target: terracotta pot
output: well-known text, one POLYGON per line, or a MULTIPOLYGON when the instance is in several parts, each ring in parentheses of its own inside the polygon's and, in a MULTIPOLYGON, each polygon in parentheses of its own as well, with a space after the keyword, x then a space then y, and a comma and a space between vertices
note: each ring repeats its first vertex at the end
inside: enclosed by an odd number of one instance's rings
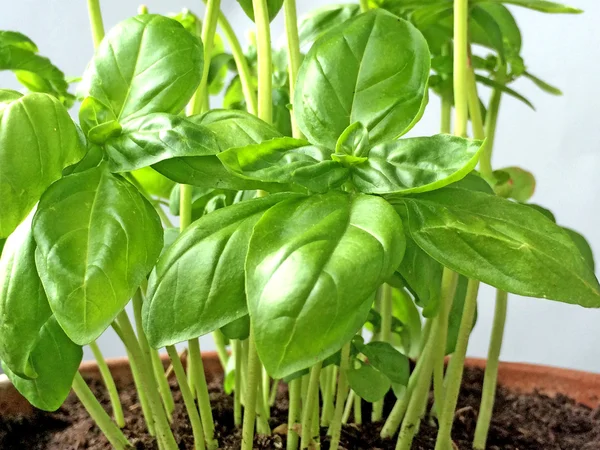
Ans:
MULTIPOLYGON (((513 390, 525 393, 536 391, 552 396, 558 393, 564 394, 583 404, 593 408, 600 407, 600 374, 572 370, 532 364, 501 362, 498 375, 499 383, 513 390)), ((10 382, 0 381, 0 413, 4 416, 29 414, 34 410, 29 404, 14 388, 10 382)), ((117 384, 123 386, 133 382, 127 358, 116 358, 107 360, 117 384)), ((203 357, 205 373, 208 381, 222 374, 222 369, 216 352, 204 352, 203 357)), ((82 363, 80 370, 85 379, 102 379, 94 360, 82 363)), ((485 367, 485 359, 467 358, 466 365, 473 367, 485 367)), ((168 360, 165 354, 162 361, 167 366, 168 360)))

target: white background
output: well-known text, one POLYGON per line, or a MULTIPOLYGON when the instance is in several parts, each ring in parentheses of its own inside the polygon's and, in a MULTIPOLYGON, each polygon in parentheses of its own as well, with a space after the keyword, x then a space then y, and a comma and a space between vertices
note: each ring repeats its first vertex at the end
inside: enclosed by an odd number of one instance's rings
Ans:
MULTIPOLYGON (((514 87, 532 101, 538 111, 533 111, 515 100, 505 97, 502 105, 493 167, 516 165, 533 171, 537 179, 537 189, 532 201, 553 210, 560 224, 577 230, 587 237, 596 253, 600 255, 599 215, 596 209, 600 190, 600 124, 598 110, 600 99, 600 30, 596 24, 600 15, 600 3, 592 0, 573 0, 573 5, 586 10, 585 14, 574 16, 547 15, 517 8, 512 8, 523 31, 523 56, 530 71, 563 89, 564 97, 553 97, 543 93, 526 80, 517 82, 514 87)), ((541 300, 510 296, 508 317, 502 359, 540 363, 600 372, 600 311, 541 300)), ((0 17, 0 29, 20 31, 36 41, 42 55, 47 56, 69 76, 80 75, 93 53, 85 0, 4 0, 0 17)), ((486 286, 481 289, 479 303, 479 320, 470 340, 469 355, 485 357, 493 311, 493 289, 486 286)), ((102 0, 106 29, 136 13, 138 3, 134 0, 102 0)), ((161 13, 174 12, 186 6, 202 15, 204 8, 200 0, 148 0, 149 11, 161 13)), ((252 25, 234 0, 223 0, 222 9, 227 14, 241 39, 252 25)), ((439 111, 437 98, 432 96, 426 115, 412 134, 433 134, 437 132, 439 111)), ((110 329, 99 341, 106 356, 124 355, 123 347, 110 329)), ((282 16, 273 22, 273 39, 277 47, 285 44, 282 16)), ((298 0, 299 14, 303 14, 317 6, 336 2, 313 0, 298 0)), ((10 73, 0 72, 0 87, 20 89, 10 73)), ((213 348, 209 337, 204 337, 203 349, 213 348)))

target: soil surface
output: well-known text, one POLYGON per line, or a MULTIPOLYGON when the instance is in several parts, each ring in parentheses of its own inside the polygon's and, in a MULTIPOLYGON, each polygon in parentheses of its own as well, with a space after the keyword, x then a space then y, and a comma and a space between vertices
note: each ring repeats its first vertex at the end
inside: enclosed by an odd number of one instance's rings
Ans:
MULTIPOLYGON (((525 395, 512 392, 501 386, 498 389, 494 415, 489 434, 488 449, 525 450, 529 449, 560 450, 600 450, 600 410, 592 410, 564 396, 553 398, 541 394, 525 395)), ((34 418, 15 420, 0 420, 0 450, 73 450, 80 449, 109 450, 110 446, 75 397, 71 396, 58 412, 52 413, 37 412, 34 418)), ((466 369, 454 423, 453 439, 458 449, 470 449, 477 418, 483 373, 480 369, 466 369)), ((233 426, 232 399, 223 393, 220 382, 210 384, 211 397, 218 438, 223 450, 240 449, 240 431, 233 426)), ((154 439, 146 433, 141 411, 134 388, 120 390, 126 418, 125 434, 137 450, 157 449, 154 439)), ((366 423, 363 427, 350 424, 344 427, 342 435, 342 447, 347 450, 364 449, 394 449, 396 440, 382 441, 378 435, 382 423, 366 423)), ((285 424, 288 404, 284 385, 280 385, 278 399, 272 411, 271 427, 276 432, 271 436, 257 436, 254 449, 286 449, 285 424)), ((179 391, 174 383, 173 392, 177 405, 173 420, 175 435, 181 449, 193 449, 192 433, 179 391)), ((433 449, 437 430, 434 419, 424 418, 412 449, 433 449)), ((100 383, 93 382, 91 387, 106 409, 110 410, 108 396, 100 383)), ((330 444, 323 427, 321 449, 327 450, 330 444)), ((370 418, 370 405, 363 403, 363 418, 370 418)), ((386 401, 386 411, 390 410, 394 400, 393 395, 386 401)))

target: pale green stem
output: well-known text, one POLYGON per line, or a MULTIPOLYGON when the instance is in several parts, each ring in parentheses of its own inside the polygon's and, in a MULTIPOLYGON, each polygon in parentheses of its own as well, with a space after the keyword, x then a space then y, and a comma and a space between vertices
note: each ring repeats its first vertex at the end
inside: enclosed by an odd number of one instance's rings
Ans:
POLYGON ((473 448, 476 450, 481 450, 485 449, 491 419, 493 410, 496 390, 499 361, 503 338, 507 311, 507 305, 508 293, 497 289, 495 310, 492 331, 484 377, 481 403, 474 437, 473 448))
POLYGON ((468 89, 467 84, 468 56, 467 52, 468 46, 468 16, 469 0, 454 0, 454 65, 453 72, 454 76, 455 130, 454 134, 465 138, 467 134, 468 110, 468 89))
POLYGON ((183 398, 187 413, 191 423, 194 440, 194 446, 195 450, 205 450, 204 433, 201 421, 194 399, 194 397, 189 387, 184 369, 176 349, 174 346, 167 346, 166 348, 172 363, 174 372, 179 385, 181 394, 183 398))
POLYGON ((342 426, 342 422, 345 404, 348 391, 348 387, 347 372, 349 363, 350 347, 350 342, 342 348, 340 363, 339 379, 337 385, 337 391, 335 409, 329 430, 331 437, 330 450, 337 450, 339 446, 342 426))
MULTIPOLYGON (((284 0, 284 11, 286 34, 287 38, 289 74, 290 94, 290 101, 293 102, 298 71, 300 66, 302 57, 300 51, 300 46, 298 30, 296 0, 284 0)), ((293 111, 291 114, 292 128, 292 134, 294 138, 301 139, 304 137, 297 124, 293 111)))
POLYGON ((229 355, 226 346, 225 337, 221 331, 222 330, 215 330, 212 334, 216 349, 219 360, 224 370, 227 366, 229 355))
POLYGON ((245 404, 242 435, 242 450, 253 450, 254 429, 256 414, 256 407, 258 398, 258 391, 261 375, 261 364, 257 352, 252 328, 251 326, 250 335, 248 341, 248 359, 246 380, 247 386, 245 394, 245 404))
POLYGON ((328 427, 330 423, 331 417, 334 407, 333 399, 334 395, 334 391, 332 389, 331 380, 333 377, 333 371, 334 365, 331 365, 322 370, 321 375, 320 384, 321 382, 321 393, 323 405, 321 415, 321 420, 320 424, 324 427, 328 427))
POLYGON ((289 382, 289 402, 288 421, 287 450, 297 450, 298 448, 299 435, 297 431, 301 418, 301 386, 302 382, 300 378, 297 378, 289 382))
POLYGON ((441 133, 450 134, 451 132, 451 122, 452 104, 451 100, 448 96, 444 94, 441 98, 441 125, 440 129, 441 133))
POLYGON ((172 420, 172 415, 175 407, 173 398, 169 384, 159 352, 155 349, 150 349, 150 352, 152 367, 159 386, 159 391, 167 414, 170 420, 172 420))
POLYGON ((117 388, 109 368, 99 347, 96 342, 91 342, 89 345, 97 362, 98 367, 109 395, 115 421, 119 428, 123 428, 125 425, 124 415, 117 388))
POLYGON ((261 378, 258 385, 258 393, 256 407, 256 421, 257 425, 256 430, 258 434, 269 435, 271 434, 270 425, 269 427, 268 419, 269 417, 268 408, 265 404, 263 393, 264 385, 263 387, 262 381, 264 378, 265 373, 263 368, 261 366, 260 374, 261 378))
POLYGON ((474 315, 476 310, 479 281, 470 279, 468 283, 467 292, 463 309, 462 316, 457 339, 456 348, 447 370, 445 396, 443 406, 440 411, 439 426, 435 450, 446 450, 451 439, 451 433, 456 405, 462 380, 464 362, 471 330, 473 325, 474 315))
POLYGON ((207 449, 214 450, 218 448, 218 443, 214 436, 215 429, 210 402, 210 398, 207 385, 200 347, 198 338, 188 341, 189 354, 187 358, 195 358, 194 366, 195 370, 193 375, 194 377, 193 382, 195 389, 206 442, 207 449))
POLYGON ((268 123, 272 123, 272 61, 270 27, 270 23, 267 4, 267 0, 253 0, 253 7, 257 33, 258 84, 258 117, 268 123))
POLYGON ((319 389, 314 393, 314 403, 312 419, 311 426, 312 424, 312 440, 309 446, 309 450, 316 450, 320 448, 320 434, 319 411, 319 389))
POLYGON ((267 415, 267 419, 269 418, 270 414, 269 393, 270 395, 270 378, 266 370, 263 365, 262 370, 262 380, 261 378, 262 386, 262 392, 261 390, 262 398, 262 404, 263 402, 262 409, 266 410, 267 415))
POLYGON ((234 340, 232 344, 233 346, 233 355, 235 363, 234 371, 234 425, 237 427, 241 426, 242 422, 242 369, 242 345, 240 340, 234 340))
POLYGON ((500 105, 501 104, 502 92, 500 89, 494 89, 491 96, 488 107, 485 125, 485 132, 486 142, 480 158, 480 170, 493 173, 492 164, 491 162, 496 133, 496 128, 500 105))
POLYGON ((257 115, 257 100, 255 91, 253 86, 252 75, 241 45, 231 25, 224 14, 220 11, 219 16, 219 25, 230 47, 237 69, 242 89, 248 112, 253 115, 257 115))
POLYGON ((100 404, 84 380, 79 372, 76 372, 73 382, 72 387, 75 393, 96 424, 107 438, 113 447, 117 450, 123 450, 131 447, 129 442, 120 429, 116 426, 100 404))
POLYGON ((301 443, 301 450, 312 448, 314 442, 312 434, 313 430, 313 425, 314 409, 319 406, 314 404, 316 399, 318 403, 318 395, 320 374, 322 366, 322 361, 310 368, 310 375, 306 397, 306 401, 303 409, 301 443))
MULTIPOLYGON (((387 284, 382 285, 382 293, 380 310, 381 320, 381 329, 379 337, 379 340, 383 342, 390 342, 391 338, 392 319, 393 315, 392 309, 393 303, 393 288, 387 284)), ((382 421, 384 401, 383 399, 373 404, 372 415, 372 422, 382 421)))
POLYGON ((140 5, 138 8, 138 14, 143 15, 147 14, 149 13, 148 8, 146 5, 140 5))
POLYGON ((342 418, 342 422, 343 424, 347 424, 349 420, 350 416, 352 412, 354 402, 354 398, 355 394, 354 391, 350 391, 347 398, 342 418))
POLYGON ((88 0, 87 4, 88 6, 88 11, 92 34, 94 45, 96 49, 104 37, 105 33, 99 0, 88 0))
POLYGON ((276 401, 277 393, 278 393, 279 379, 273 379, 273 383, 272 384, 268 402, 269 406, 270 407, 274 405, 276 401))
POLYGON ((362 425, 362 399, 359 395, 355 393, 354 400, 354 423, 358 425, 362 425))

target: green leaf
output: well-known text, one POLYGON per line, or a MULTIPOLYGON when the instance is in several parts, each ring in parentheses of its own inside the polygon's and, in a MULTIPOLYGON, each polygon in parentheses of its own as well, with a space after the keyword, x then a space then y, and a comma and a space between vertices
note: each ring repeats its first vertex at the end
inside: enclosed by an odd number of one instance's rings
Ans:
POLYGON ((93 96, 112 111, 118 121, 122 122, 157 112, 176 114, 180 113, 192 96, 200 82, 203 65, 203 50, 201 42, 176 21, 160 15, 145 14, 127 19, 110 30, 99 46, 83 77, 81 88, 85 96, 93 96))
POLYGON ((387 342, 373 341, 361 347, 360 352, 367 357, 369 365, 385 375, 391 382, 396 384, 407 385, 410 374, 409 359, 387 342))
POLYGON ((381 283, 391 275, 402 259, 405 247, 401 219, 382 198, 331 191, 327 194, 289 200, 272 207, 257 223, 251 238, 246 263, 248 305, 253 325, 258 353, 265 367, 273 377, 280 378, 307 367, 339 350, 364 324, 372 303, 374 293, 381 283))
POLYGON ((333 188, 339 187, 349 176, 348 170, 339 163, 331 159, 331 150, 318 146, 314 146, 303 140, 284 137, 249 146, 238 148, 233 148, 219 154, 218 158, 229 171, 243 178, 253 180, 287 184, 296 184, 304 187, 314 192, 325 192, 333 188))
POLYGON ((360 4, 342 4, 340 5, 326 5, 313 10, 302 18, 299 25, 299 37, 301 46, 311 44, 320 37, 334 28, 344 23, 348 20, 360 14, 360 4))
POLYGON ((370 151, 366 162, 352 167, 352 180, 354 184, 361 192, 382 194, 389 193, 401 193, 405 194, 423 192, 438 189, 461 179, 474 169, 477 163, 482 146, 481 141, 475 141, 449 135, 435 135, 437 136, 405 139, 389 142, 373 147, 370 151))
MULTIPOLYGON (((113 111, 107 106, 94 97, 86 97, 81 104, 79 112, 79 121, 83 132, 88 136, 92 129, 102 124, 117 121, 117 118, 113 111)), ((104 141, 97 143, 102 145, 104 141)))
MULTIPOLYGON (((266 0, 266 4, 270 22, 275 18, 282 7, 284 0, 266 0)), ((240 5, 248 17, 254 22, 254 17, 253 0, 236 0, 240 5)))
POLYGON ((71 341, 58 324, 55 317, 51 317, 42 327, 39 333, 39 338, 30 355, 30 361, 37 374, 36 378, 31 380, 20 378, 6 364, 2 363, 3 369, 17 390, 35 407, 47 411, 55 411, 61 406, 69 394, 73 380, 83 356, 82 348, 71 341))
POLYGON ((509 197, 523 203, 529 200, 533 195, 535 190, 536 184, 535 178, 532 173, 524 169, 514 166, 512 167, 503 168, 493 172, 497 178, 499 173, 507 175, 506 181, 500 183, 494 187, 495 191, 500 195, 504 197, 509 197))
MULTIPOLYGON (((476 279, 506 291, 525 296, 546 298, 588 307, 600 307, 600 287, 595 277, 573 242, 563 230, 534 209, 499 197, 469 190, 455 186, 409 198, 403 201, 408 210, 410 235, 422 249, 445 266, 470 278, 476 279)), ((393 204, 398 200, 390 199, 393 204)))
POLYGON ((7 240, 5 248, 0 259, 0 359, 17 375, 24 378, 35 378, 37 374, 30 360, 30 356, 38 341, 40 331, 53 314, 50 308, 35 265, 35 252, 36 246, 30 229, 32 220, 25 220, 11 235, 7 240))
POLYGON ((487 2, 488 3, 479 3, 472 8, 486 13, 499 29, 501 37, 501 42, 498 42, 497 38, 494 34, 495 26, 494 31, 483 28, 479 28, 471 26, 470 30, 471 36, 471 40, 475 43, 494 49, 500 54, 503 52, 508 55, 517 55, 521 53, 522 39, 520 30, 511 12, 503 4, 487 2))
MULTIPOLYGON (((205 215, 223 207, 233 204, 236 193, 235 191, 227 190, 194 187, 192 194, 192 222, 205 215)), ((170 213, 177 216, 180 214, 180 190, 178 185, 171 193, 170 200, 170 213)))
POLYGON ((594 272, 595 270, 595 264, 593 252, 590 245, 584 236, 574 230, 565 227, 561 227, 569 236, 575 244, 578 249, 586 262, 590 268, 594 272))
POLYGON ((537 11, 546 13, 573 14, 578 14, 584 12, 577 8, 576 8, 545 0, 477 0, 477 2, 487 2, 509 4, 523 7, 537 11))
POLYGON ((393 289, 393 317, 397 318, 400 323, 400 327, 394 328, 393 326, 393 331, 399 335, 400 339, 400 348, 403 348, 406 355, 411 358, 417 358, 420 352, 422 335, 422 327, 420 314, 412 298, 402 289, 393 289))
POLYGON ((529 100, 519 93, 505 85, 496 81, 481 75, 476 74, 476 80, 482 84, 491 88, 499 90, 519 100, 524 103, 532 109, 535 110, 535 108, 529 100))
POLYGON ((292 136, 291 118, 289 106, 290 105, 289 86, 284 88, 277 88, 272 90, 273 112, 273 125, 283 136, 292 136))
POLYGON ((215 133, 206 127, 197 124, 187 118, 175 115, 162 113, 155 113, 126 121, 119 136, 106 140, 105 149, 109 159, 109 169, 114 172, 122 172, 140 169, 170 158, 215 155, 220 149, 215 133))
POLYGON ((505 50, 504 39, 501 28, 492 15, 478 5, 474 5, 469 11, 470 17, 469 26, 469 31, 474 33, 482 37, 487 46, 497 51, 502 62, 505 62, 505 50))
POLYGON ((554 223, 556 223, 556 219, 554 214, 548 209, 536 204, 531 203, 527 203, 526 206, 531 207, 545 216, 554 223))
POLYGON ((225 85, 225 81, 228 72, 227 67, 233 60, 233 55, 226 53, 221 53, 217 54, 213 54, 211 58, 207 82, 210 94, 215 95, 219 94, 225 85))
POLYGON ((337 141, 335 149, 336 151, 336 156, 341 156, 350 155, 355 157, 361 162, 365 160, 369 153, 370 149, 370 145, 368 131, 364 125, 359 122, 355 122, 348 127, 340 136, 337 141))
POLYGON ((42 194, 52 183, 60 178, 64 168, 79 161, 85 155, 85 149, 81 144, 77 130, 66 109, 52 96, 45 94, 33 94, 16 97, 13 91, 4 91, 0 105, 0 182, 0 238, 8 236, 29 213, 42 194))
POLYGON ((36 264, 51 307, 59 323, 71 340, 80 345, 84 345, 95 340, 111 323, 122 310, 154 265, 163 247, 163 232, 160 220, 154 209, 132 185, 120 177, 109 173, 103 165, 90 170, 65 177, 51 186, 41 198, 33 223, 33 232, 38 247, 36 251, 36 264))
POLYGON ((171 180, 170 180, 150 167, 144 167, 144 168, 136 170, 131 173, 137 181, 149 194, 165 199, 170 198, 170 194, 176 184, 171 180))
POLYGON ((10 46, 18 48, 35 53, 38 53, 38 48, 34 42, 29 38, 23 34, 18 32, 12 31, 0 31, 0 45, 5 46, 10 46))
POLYGON ((305 58, 298 75, 294 101, 294 110, 298 125, 311 142, 333 148, 338 138, 351 123, 360 122, 367 126, 372 144, 388 141, 406 133, 421 117, 427 98, 426 92, 430 66, 430 56, 426 41, 419 31, 409 23, 382 10, 373 10, 354 18, 317 40, 305 58), (393 58, 381 58, 386 54, 394 54, 393 58), (335 64, 334 61, 344 61, 343 65, 335 64))
POLYGON ((254 226, 264 213, 279 202, 293 198, 293 194, 274 195, 237 204, 206 215, 189 226, 160 258, 150 278, 146 300, 143 310, 143 325, 150 344, 156 348, 181 342, 213 331, 247 314, 244 267, 249 240, 254 226))
POLYGON ((229 339, 245 340, 249 337, 250 327, 250 318, 247 314, 221 327, 221 332, 229 339))
MULTIPOLYGON (((461 275, 458 275, 458 280, 454 298, 449 312, 448 321, 448 329, 447 333, 445 354, 448 355, 453 354, 455 350, 463 314, 464 304, 466 298, 468 283, 469 279, 461 275)), ((473 320, 472 329, 475 325, 477 320, 477 310, 473 320)))
POLYGON ((530 80, 539 88, 545 92, 554 95, 559 96, 563 95, 562 91, 557 87, 553 86, 541 79, 530 73, 526 71, 522 74, 530 80))
POLYGON ((389 378, 369 365, 359 360, 355 360, 353 365, 347 371, 348 382, 352 390, 361 398, 369 402, 376 402, 384 398, 391 386, 389 378))

